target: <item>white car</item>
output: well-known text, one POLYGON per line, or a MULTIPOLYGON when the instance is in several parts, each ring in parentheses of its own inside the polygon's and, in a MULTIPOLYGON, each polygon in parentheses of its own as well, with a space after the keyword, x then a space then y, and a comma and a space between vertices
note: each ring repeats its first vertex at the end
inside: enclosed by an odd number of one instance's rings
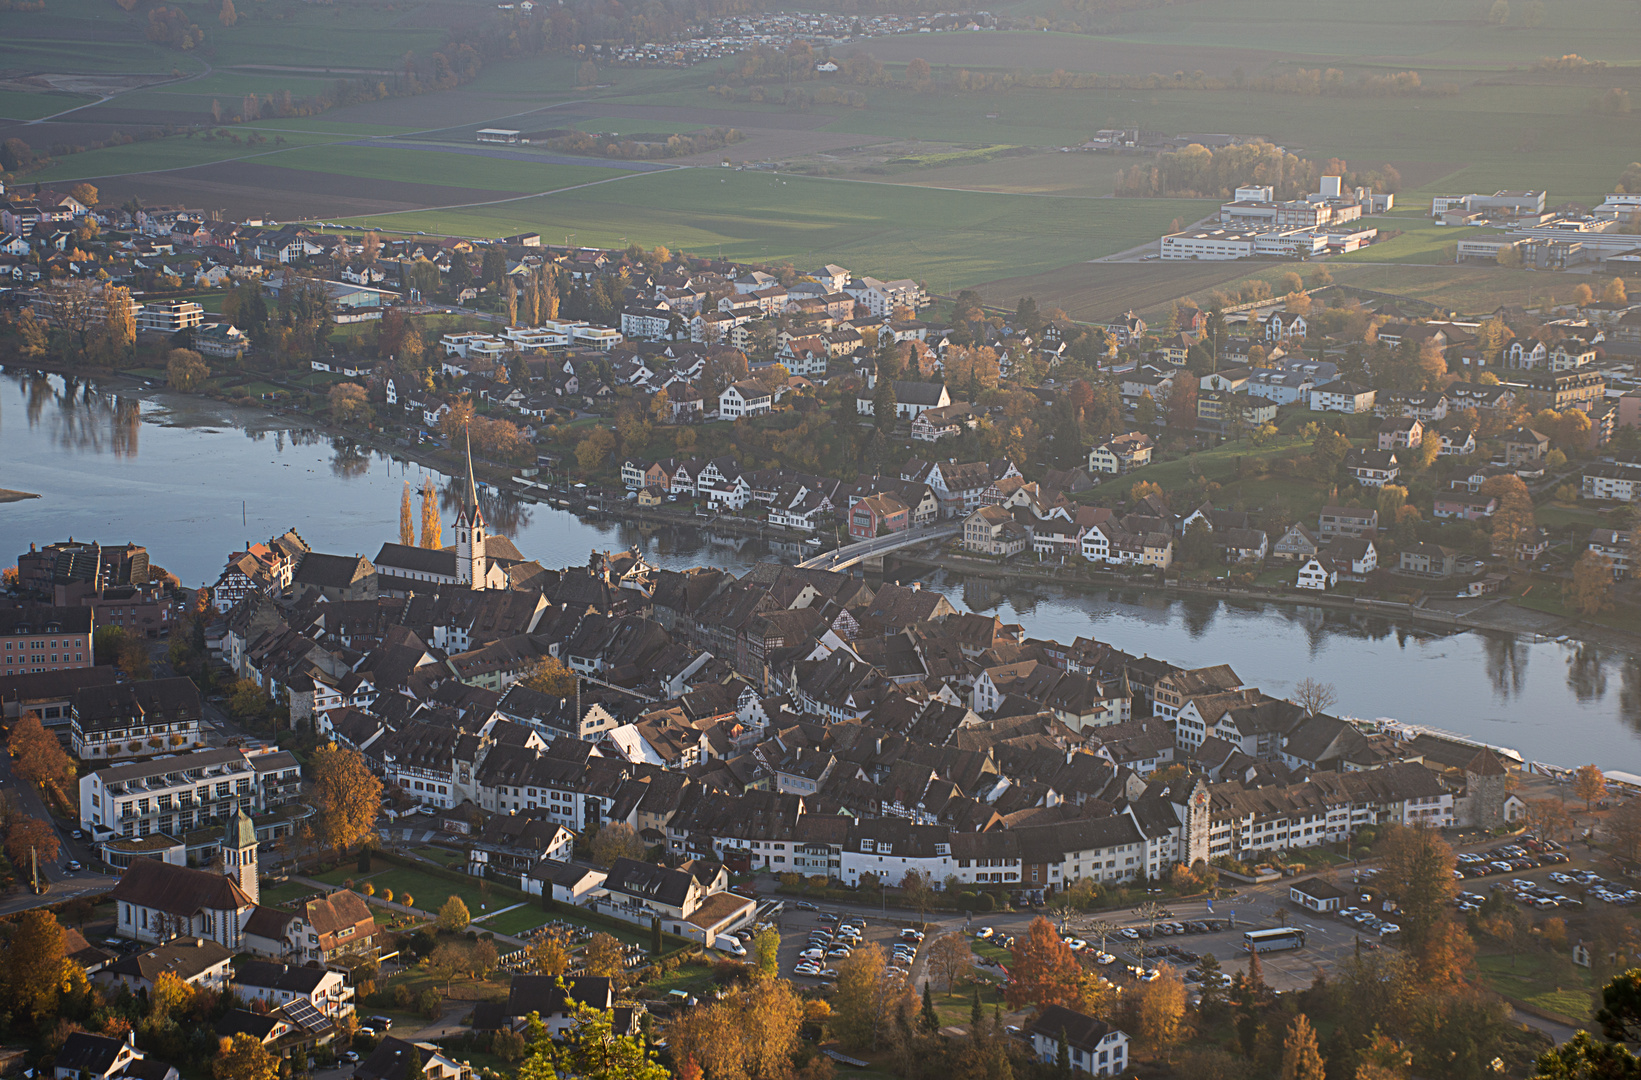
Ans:
POLYGON ((1122 927, 1120 931, 1121 936, 1129 940, 1138 940, 1140 935, 1137 929, 1132 927, 1122 927))
POLYGON ((1079 952, 1089 947, 1087 941, 1079 938, 1071 938, 1066 941, 1067 946, 1074 952, 1079 952))
POLYGON ((1103 952, 1098 952, 1095 957, 1095 962, 1101 966, 1107 966, 1116 962, 1116 956, 1112 954, 1103 952))
POLYGON ((809 948, 800 953, 800 959, 817 961, 825 958, 825 951, 819 948, 809 948))
POLYGON ((973 935, 979 940, 986 940, 991 938, 995 932, 992 927, 982 927, 973 935))

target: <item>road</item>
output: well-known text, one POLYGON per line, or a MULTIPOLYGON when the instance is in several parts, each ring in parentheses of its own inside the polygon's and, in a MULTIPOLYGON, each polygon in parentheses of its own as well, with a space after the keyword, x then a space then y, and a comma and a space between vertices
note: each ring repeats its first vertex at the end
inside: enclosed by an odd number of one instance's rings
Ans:
POLYGON ((78 896, 103 892, 113 887, 119 879, 88 870, 70 871, 64 867, 71 858, 86 866, 93 864, 93 854, 85 842, 72 838, 72 826, 65 828, 49 811, 42 797, 34 787, 19 780, 14 773, 10 754, 0 754, 0 789, 10 793, 24 814, 49 823, 58 837, 62 849, 55 860, 40 860, 40 873, 47 890, 41 895, 32 894, 25 880, 15 894, 0 900, 0 914, 8 914, 44 905, 60 903, 78 896))
POLYGON ((963 526, 959 523, 915 529, 849 544, 798 564, 804 569, 841 570, 862 560, 905 547, 957 535, 963 526))

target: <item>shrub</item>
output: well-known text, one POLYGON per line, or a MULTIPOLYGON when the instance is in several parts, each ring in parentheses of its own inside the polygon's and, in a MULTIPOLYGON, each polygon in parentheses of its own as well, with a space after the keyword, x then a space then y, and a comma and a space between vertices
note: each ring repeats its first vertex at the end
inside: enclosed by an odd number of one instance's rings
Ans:
POLYGON ((979 893, 976 897, 976 910, 985 913, 994 911, 996 906, 993 896, 989 893, 979 893))
POLYGON ((423 991, 418 1001, 418 1011, 424 1018, 430 1022, 439 1018, 443 1010, 443 999, 437 990, 430 988, 423 991))

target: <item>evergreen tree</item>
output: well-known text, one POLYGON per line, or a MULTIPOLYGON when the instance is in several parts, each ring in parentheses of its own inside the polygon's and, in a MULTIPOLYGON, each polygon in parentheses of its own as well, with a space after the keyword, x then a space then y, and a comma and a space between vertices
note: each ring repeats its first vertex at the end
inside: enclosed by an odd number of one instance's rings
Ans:
POLYGON ((411 1055, 408 1061, 405 1080, 425 1080, 423 1061, 419 1049, 412 1045, 411 1055))
POLYGON ((983 1019, 983 1015, 978 986, 974 987, 971 1011, 971 1027, 974 1031, 978 1031, 983 1019))
POLYGON ((1071 1078, 1072 1072, 1068 1032, 1063 1026, 1059 1031, 1055 1067, 1056 1075, 1061 1078, 1071 1078))
POLYGON ((921 1024, 925 1031, 932 1034, 938 1031, 939 1027, 938 1017, 934 1009, 929 981, 926 980, 923 985, 921 1024))

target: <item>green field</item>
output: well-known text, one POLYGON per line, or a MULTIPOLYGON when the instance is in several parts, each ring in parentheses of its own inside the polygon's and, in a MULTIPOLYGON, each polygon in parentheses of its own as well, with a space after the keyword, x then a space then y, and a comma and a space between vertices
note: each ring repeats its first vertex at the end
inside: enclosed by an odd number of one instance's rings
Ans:
POLYGON ((920 278, 941 291, 1017 272, 1038 272, 1119 251, 1156 236, 1175 216, 1192 213, 1194 204, 1171 200, 1084 199, 926 190, 904 186, 705 169, 633 176, 614 183, 539 198, 447 212, 411 212, 352 220, 350 224, 401 230, 496 236, 532 229, 551 237, 574 232, 578 243, 617 246, 626 241, 747 260, 837 261, 859 272, 920 278))
POLYGON ((538 163, 429 149, 416 149, 395 145, 335 145, 307 147, 286 152, 267 162, 281 167, 370 179, 395 180, 508 192, 541 192, 625 175, 621 171, 598 167, 538 163))
MULTIPOLYGON (((204 138, 179 136, 139 142, 124 146, 102 148, 64 157, 48 168, 29 174, 31 180, 51 181, 92 180, 114 176, 175 170, 222 161, 255 158, 275 165, 278 155, 293 147, 336 141, 336 137, 292 132, 278 136, 286 140, 286 146, 276 145, 273 137, 260 146, 237 145, 221 139, 207 142, 204 138)), ((243 139, 247 132, 235 131, 243 139)))
POLYGON ((31 120, 65 111, 95 101, 92 97, 51 92, 41 93, 32 93, 24 91, 0 91, 0 116, 20 120, 31 120))

